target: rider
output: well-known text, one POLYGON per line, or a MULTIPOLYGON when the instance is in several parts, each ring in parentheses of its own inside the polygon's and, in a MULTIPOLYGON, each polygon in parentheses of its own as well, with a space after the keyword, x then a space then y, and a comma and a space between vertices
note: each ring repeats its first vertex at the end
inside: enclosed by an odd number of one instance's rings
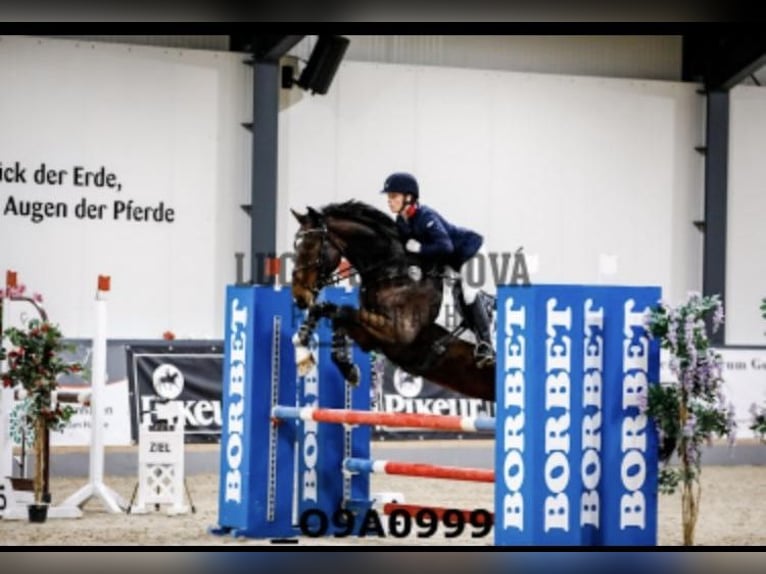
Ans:
POLYGON ((468 310, 468 322, 477 337, 475 356, 479 363, 494 359, 491 335, 490 318, 484 305, 478 296, 479 290, 468 285, 465 280, 468 263, 481 249, 484 237, 474 231, 456 226, 448 222, 432 208, 419 203, 419 187, 416 178, 408 173, 398 172, 392 174, 386 179, 381 193, 388 194, 388 206, 392 213, 396 214, 396 223, 402 240, 406 242, 406 250, 413 253, 418 253, 428 261, 444 264, 460 274, 461 296, 464 304, 463 308, 468 310))

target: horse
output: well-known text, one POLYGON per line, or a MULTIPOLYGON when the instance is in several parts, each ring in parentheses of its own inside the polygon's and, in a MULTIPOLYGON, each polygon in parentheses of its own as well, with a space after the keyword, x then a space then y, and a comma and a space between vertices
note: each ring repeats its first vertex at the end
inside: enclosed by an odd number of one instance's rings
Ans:
MULTIPOLYGON (((444 265, 424 263, 420 255, 406 252, 393 218, 364 202, 351 201, 326 205, 318 210, 310 207, 304 215, 290 209, 300 226, 294 241, 295 256, 291 289, 293 300, 299 309, 308 310, 307 318, 293 340, 297 347, 306 349, 318 320, 325 318, 332 320, 332 359, 350 385, 358 383, 359 371, 351 360, 347 343, 349 337, 365 352, 378 351, 404 371, 466 396, 495 401, 495 368, 493 363, 476 363, 474 345, 457 337, 466 327, 464 322, 451 331, 435 322, 439 314, 446 277, 444 265), (344 257, 359 276, 360 282, 358 307, 316 302, 321 289, 338 281, 341 277, 337 270, 344 257)), ((494 298, 481 291, 481 295, 490 313, 494 313, 494 298)))

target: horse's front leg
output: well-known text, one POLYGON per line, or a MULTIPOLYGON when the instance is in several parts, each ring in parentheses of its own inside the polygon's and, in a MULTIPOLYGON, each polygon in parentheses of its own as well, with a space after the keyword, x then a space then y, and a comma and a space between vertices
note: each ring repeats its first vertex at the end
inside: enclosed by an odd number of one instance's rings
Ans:
POLYGON ((349 305, 339 307, 333 317, 332 360, 349 384, 356 387, 361 379, 361 372, 358 366, 354 364, 349 338, 353 340, 363 351, 368 352, 377 347, 379 342, 369 330, 360 322, 358 309, 349 305))
POLYGON ((336 325, 334 321, 333 327, 333 331, 331 353, 332 360, 348 383, 356 388, 361 379, 361 372, 358 366, 354 364, 346 328, 336 325))
POLYGON ((361 378, 360 370, 353 362, 348 340, 347 325, 352 326, 344 319, 348 314, 348 309, 354 309, 350 307, 345 307, 345 313, 339 313, 339 308, 334 304, 327 302, 311 306, 304 321, 292 339, 295 346, 296 360, 299 376, 305 376, 316 364, 316 359, 311 348, 311 338, 321 318, 330 318, 333 322, 331 350, 331 358, 347 382, 353 386, 357 386, 361 378))
POLYGON ((322 303, 311 308, 306 320, 299 330, 294 339, 296 346, 296 357, 299 367, 299 372, 302 376, 316 364, 316 360, 308 347, 311 336, 319 319, 323 317, 331 318, 333 322, 333 334, 331 356, 334 363, 348 382, 356 387, 360 379, 360 372, 358 366, 354 365, 349 347, 349 336, 365 351, 369 351, 383 344, 408 344, 414 340, 420 327, 417 311, 412 314, 390 317, 348 305, 339 306, 329 303, 322 303))
POLYGON ((353 386, 357 386, 361 379, 361 372, 358 366, 354 364, 349 338, 349 330, 353 331, 353 339, 365 351, 371 350, 374 343, 366 332, 358 327, 358 322, 355 318, 356 310, 350 306, 339 307, 331 303, 323 303, 312 308, 306 322, 299 333, 306 341, 310 335, 309 329, 313 329, 320 317, 326 317, 332 319, 331 359, 347 382, 353 386))
POLYGON ((299 376, 304 376, 316 365, 316 361, 310 345, 312 336, 315 330, 319 320, 323 317, 331 317, 337 312, 337 306, 331 303, 323 303, 312 306, 309 310, 306 318, 293 337, 292 341, 295 347, 295 358, 299 376))
POLYGON ((331 318, 337 313, 337 305, 327 302, 313 305, 309 310, 306 318, 299 328, 293 338, 293 343, 305 346, 309 344, 310 338, 315 330, 319 320, 322 318, 331 318))

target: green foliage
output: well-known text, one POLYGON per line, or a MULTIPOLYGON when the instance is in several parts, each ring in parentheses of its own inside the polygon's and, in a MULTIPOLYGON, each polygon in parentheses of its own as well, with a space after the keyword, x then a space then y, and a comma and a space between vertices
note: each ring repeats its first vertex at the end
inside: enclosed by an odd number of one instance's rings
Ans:
POLYGON ((650 385, 647 395, 646 413, 653 418, 660 438, 660 458, 663 464, 659 474, 659 491, 667 495, 681 489, 683 537, 685 546, 693 544, 701 493, 701 445, 711 441, 714 435, 725 436, 733 443, 736 433, 733 406, 726 404, 722 389, 721 358, 710 345, 706 320, 711 311, 713 333, 724 323, 723 307, 718 296, 704 297, 692 292, 683 305, 673 308, 662 302, 648 313, 647 328, 650 335, 660 341, 661 346, 670 352, 670 369, 677 380, 663 384, 650 385), (677 454, 680 465, 673 467, 669 465, 673 453, 677 454))
POLYGON ((760 440, 762 442, 766 444, 766 407, 761 407, 759 410, 754 402, 751 406, 752 423, 749 427, 756 435, 760 440))
POLYGON ((677 469, 665 467, 660 470, 658 479, 659 487, 659 492, 663 494, 673 494, 678 487, 681 481, 681 472, 677 469))
POLYGON ((43 422, 46 427, 52 430, 60 430, 71 417, 75 410, 71 407, 58 404, 54 407, 51 400, 51 393, 56 390, 59 377, 80 372, 83 367, 77 363, 66 363, 60 357, 60 353, 69 349, 63 344, 61 331, 56 325, 37 319, 28 321, 25 330, 14 327, 6 329, 5 335, 14 347, 7 353, 8 369, 0 375, 4 386, 12 388, 19 384, 28 394, 30 409, 26 414, 34 420, 43 422))
MULTIPOLYGON (((750 407, 750 413, 752 417, 749 429, 753 431, 760 441, 766 444, 766 404, 760 407, 754 402, 750 407)), ((762 299, 760 308, 763 318, 766 319, 766 298, 762 299)))

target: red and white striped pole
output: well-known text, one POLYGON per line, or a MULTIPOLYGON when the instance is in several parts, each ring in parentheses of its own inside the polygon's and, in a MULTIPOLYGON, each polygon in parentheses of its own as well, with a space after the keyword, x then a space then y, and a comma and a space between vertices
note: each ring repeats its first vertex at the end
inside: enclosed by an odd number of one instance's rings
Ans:
POLYGON ((471 481, 476 482, 494 483, 494 471, 490 469, 484 469, 444 466, 406 462, 352 458, 346 458, 343 462, 343 469, 352 473, 374 473, 415 477, 471 481))
POLYGON ((347 410, 341 409, 327 409, 311 407, 293 407, 280 405, 273 408, 272 414, 275 419, 298 419, 306 421, 355 425, 376 425, 403 428, 424 428, 449 431, 485 433, 494 433, 496 422, 494 418, 488 417, 467 417, 452 415, 417 414, 411 413, 391 413, 347 410))

